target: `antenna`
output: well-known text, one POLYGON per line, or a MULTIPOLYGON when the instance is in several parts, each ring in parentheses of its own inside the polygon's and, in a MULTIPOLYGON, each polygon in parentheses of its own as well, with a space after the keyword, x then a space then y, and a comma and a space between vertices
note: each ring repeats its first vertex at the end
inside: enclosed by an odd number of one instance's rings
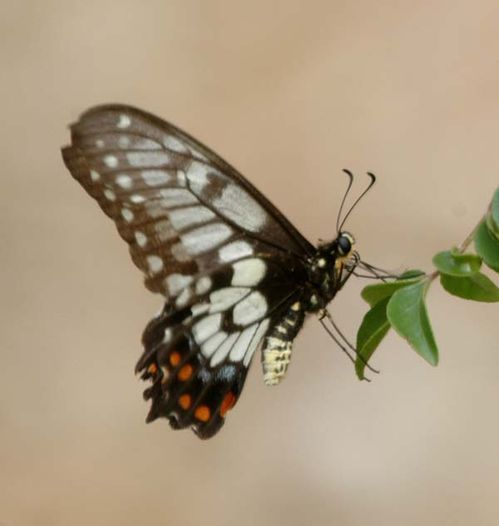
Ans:
POLYGON ((349 178, 348 186, 343 197, 338 213, 337 217, 336 226, 337 233, 339 234, 339 225, 340 219, 344 204, 351 188, 353 183, 353 178, 354 180, 353 174, 348 170, 343 168, 343 172, 346 173, 349 178))
MULTIPOLYGON (((370 189, 376 181, 376 177, 372 172, 367 172, 367 174, 371 179, 367 187, 354 202, 344 217, 339 227, 337 226, 338 233, 340 232, 346 220, 355 207, 358 203, 370 189)), ((353 180, 353 177, 352 175, 348 170, 343 170, 348 174, 349 174, 353 180)), ((352 180, 351 181, 348 189, 350 189, 351 184, 352 180)))

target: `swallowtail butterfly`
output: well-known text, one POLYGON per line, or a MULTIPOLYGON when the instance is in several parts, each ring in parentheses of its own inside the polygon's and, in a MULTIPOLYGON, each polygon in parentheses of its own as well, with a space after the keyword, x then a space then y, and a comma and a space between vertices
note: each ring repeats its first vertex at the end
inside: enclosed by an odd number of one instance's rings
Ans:
POLYGON ((152 402, 147 422, 165 416, 174 429, 191 427, 200 438, 211 438, 223 425, 227 413, 238 401, 253 354, 260 347, 265 384, 276 385, 283 379, 290 361, 293 340, 301 328, 307 313, 322 313, 359 263, 353 236, 337 227, 337 238, 316 248, 256 189, 240 174, 216 154, 176 127, 146 112, 125 105, 107 105, 89 109, 71 128, 71 145, 62 149, 64 162, 72 175, 115 222, 120 235, 128 243, 133 261, 145 275, 147 289, 165 296, 165 308, 146 326, 142 339, 144 350, 135 369, 152 384, 143 394, 152 402))

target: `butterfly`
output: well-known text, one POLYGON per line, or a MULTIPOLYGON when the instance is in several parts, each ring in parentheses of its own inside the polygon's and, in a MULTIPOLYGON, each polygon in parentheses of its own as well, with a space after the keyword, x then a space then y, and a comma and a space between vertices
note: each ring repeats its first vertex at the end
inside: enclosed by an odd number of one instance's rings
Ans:
POLYGON ((147 422, 165 416, 174 429, 191 427, 200 438, 210 438, 220 430, 228 413, 239 399, 253 355, 260 347, 264 383, 270 385, 278 384, 287 373, 293 342, 309 312, 324 315, 326 306, 343 286, 360 261, 353 236, 340 228, 338 215, 336 238, 315 247, 246 179, 215 153, 175 126, 139 109, 124 105, 103 105, 87 110, 71 128, 71 145, 62 149, 63 160, 72 175, 115 223, 122 238, 128 243, 133 262, 145 275, 145 284, 148 289, 165 297, 164 308, 147 325, 142 336, 143 350, 135 371, 151 384, 144 392, 144 398, 152 400, 147 422))

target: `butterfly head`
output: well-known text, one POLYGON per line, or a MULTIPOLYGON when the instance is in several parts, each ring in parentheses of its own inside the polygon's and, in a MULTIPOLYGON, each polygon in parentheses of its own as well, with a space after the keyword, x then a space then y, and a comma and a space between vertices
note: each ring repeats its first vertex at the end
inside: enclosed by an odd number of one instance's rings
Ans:
POLYGON ((353 235, 345 231, 340 231, 336 238, 329 242, 325 243, 319 245, 315 261, 311 268, 319 273, 318 280, 321 281, 327 276, 331 274, 336 275, 339 273, 341 274, 343 268, 351 268, 357 265, 360 260, 359 255, 355 249, 355 239, 353 235))
POLYGON ((349 258, 353 250, 355 243, 355 239, 350 233, 346 232, 340 232, 336 239, 336 249, 339 256, 345 258, 349 258))
POLYGON ((331 254, 335 270, 341 272, 342 267, 351 268, 356 266, 360 259, 359 255, 355 249, 355 240, 352 234, 342 231, 338 235, 331 245, 331 254))

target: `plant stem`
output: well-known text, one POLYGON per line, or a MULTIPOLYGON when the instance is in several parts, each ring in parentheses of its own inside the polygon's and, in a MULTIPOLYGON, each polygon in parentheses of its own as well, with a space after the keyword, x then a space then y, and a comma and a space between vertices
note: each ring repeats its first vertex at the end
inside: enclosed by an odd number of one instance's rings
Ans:
POLYGON ((478 228, 482 222, 486 218, 485 214, 474 227, 473 229, 461 244, 457 247, 457 251, 458 253, 462 253, 466 250, 473 240, 476 232, 478 228))
MULTIPOLYGON (((481 224, 486 218, 487 213, 491 208, 492 203, 490 203, 486 213, 477 223, 472 230, 464 240, 457 246, 456 251, 461 254, 465 252, 465 251, 473 241, 475 234, 477 230, 481 224)), ((428 283, 430 283, 440 275, 440 271, 436 270, 428 275, 428 283)))

